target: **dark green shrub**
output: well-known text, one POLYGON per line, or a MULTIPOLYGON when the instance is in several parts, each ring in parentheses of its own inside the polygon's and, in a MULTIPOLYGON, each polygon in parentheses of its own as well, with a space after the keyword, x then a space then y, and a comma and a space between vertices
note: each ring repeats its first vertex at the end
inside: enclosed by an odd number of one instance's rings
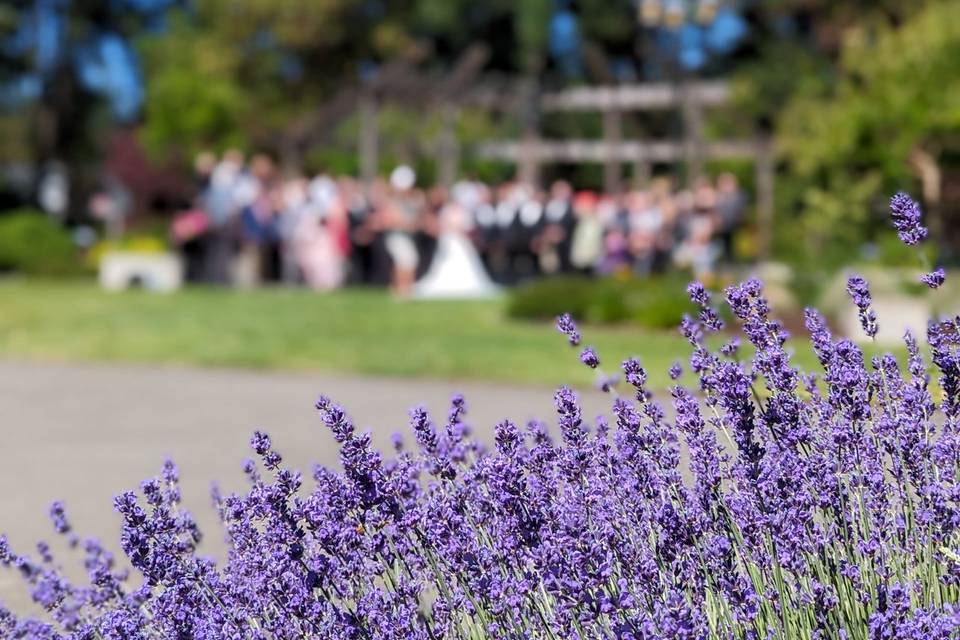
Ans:
POLYGON ((68 231, 42 213, 28 209, 22 209, 0 214, 0 271, 14 271, 20 273, 34 275, 65 275, 78 273, 81 269, 76 250, 68 231))
POLYGON ((630 318, 631 312, 630 304, 632 295, 628 288, 612 280, 598 280, 593 282, 593 286, 583 318, 588 322, 601 323, 615 323, 624 321, 630 318))
MULTIPOLYGON (((631 320, 637 324, 643 327, 672 329, 678 326, 684 313, 693 313, 690 302, 684 295, 645 295, 633 301, 631 320)), ((684 289, 680 289, 681 294, 684 289)))
POLYGON ((558 277, 538 280, 522 285, 514 290, 509 300, 507 313, 510 317, 526 319, 549 319, 566 312, 577 318, 587 319, 591 298, 595 295, 592 289, 597 282, 584 277, 558 277))
POLYGON ((510 317, 524 319, 551 319, 564 312, 570 313, 573 317, 594 323, 615 323, 629 321, 648 328, 672 328, 677 326, 683 314, 693 310, 684 293, 687 278, 678 275, 643 279, 631 278, 590 278, 579 276, 568 276, 548 278, 531 282, 515 289, 508 302, 507 312, 510 317))

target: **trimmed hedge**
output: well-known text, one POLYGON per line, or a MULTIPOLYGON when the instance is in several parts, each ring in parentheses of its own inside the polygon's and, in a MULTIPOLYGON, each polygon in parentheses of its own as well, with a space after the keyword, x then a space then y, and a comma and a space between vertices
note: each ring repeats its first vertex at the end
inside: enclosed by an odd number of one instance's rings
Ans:
POLYGON ((575 318, 593 323, 611 323, 630 322, 649 328, 675 328, 683 314, 691 311, 692 307, 684 294, 687 278, 679 275, 643 279, 631 278, 591 278, 583 276, 562 276, 533 281, 519 287, 512 292, 507 309, 509 317, 524 319, 551 319, 563 313, 569 313, 575 318))

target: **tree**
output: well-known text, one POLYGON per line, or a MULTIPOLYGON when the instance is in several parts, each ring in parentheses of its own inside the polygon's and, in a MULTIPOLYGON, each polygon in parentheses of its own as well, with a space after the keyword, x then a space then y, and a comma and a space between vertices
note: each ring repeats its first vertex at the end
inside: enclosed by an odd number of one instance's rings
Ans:
POLYGON ((84 176, 98 152, 98 135, 108 118, 128 122, 138 118, 142 100, 142 83, 137 57, 129 41, 138 34, 155 27, 174 0, 75 0, 71 2, 53 2, 38 0, 11 0, 0 9, 0 77, 7 108, 26 110, 30 115, 32 134, 32 158, 38 184, 52 163, 61 163, 67 166, 66 177, 72 184, 67 215, 77 214, 83 199, 84 176))
POLYGON ((147 107, 143 138, 152 151, 162 154, 177 150, 187 153, 206 147, 243 146, 271 148, 286 128, 335 93, 343 84, 353 84, 382 58, 401 54, 414 43, 404 27, 404 13, 394 8, 393 3, 378 3, 361 0, 241 0, 200 0, 178 15, 169 29, 140 40, 146 63, 147 107))
POLYGON ((806 229, 830 227, 835 237, 837 224, 857 229, 861 237, 869 237, 870 207, 885 193, 920 182, 937 236, 942 236, 946 226, 940 217, 941 166, 945 153, 960 151, 960 86, 956 82, 956 61, 960 59, 960 1, 942 0, 925 4, 902 22, 879 16, 850 28, 845 33, 833 82, 808 83, 789 102, 778 118, 778 146, 792 173, 809 184, 800 201, 800 220, 806 229))
POLYGON ((147 37, 141 45, 147 71, 147 95, 141 139, 147 148, 156 158, 178 156, 181 161, 189 161, 199 150, 247 146, 248 141, 244 127, 245 121, 254 111, 249 92, 241 85, 238 70, 240 62, 236 50, 222 45, 212 33, 189 24, 179 18, 163 35, 147 37))

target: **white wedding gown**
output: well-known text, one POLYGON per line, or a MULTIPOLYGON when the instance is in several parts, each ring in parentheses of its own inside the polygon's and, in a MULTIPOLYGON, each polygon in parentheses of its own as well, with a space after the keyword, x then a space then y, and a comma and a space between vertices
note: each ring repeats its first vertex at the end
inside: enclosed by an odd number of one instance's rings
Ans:
POLYGON ((445 231, 439 237, 437 249, 428 271, 414 286, 414 297, 419 299, 458 298, 487 298, 496 296, 500 291, 499 287, 490 279, 472 243, 464 234, 456 231, 445 231))

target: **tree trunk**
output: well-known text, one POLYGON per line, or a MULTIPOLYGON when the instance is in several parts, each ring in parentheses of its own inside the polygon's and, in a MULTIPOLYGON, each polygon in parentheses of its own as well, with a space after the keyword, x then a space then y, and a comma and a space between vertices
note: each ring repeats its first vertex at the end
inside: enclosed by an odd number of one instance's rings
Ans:
POLYGON ((934 154, 922 148, 918 147, 911 152, 910 163, 921 182, 922 188, 922 197, 927 211, 927 224, 934 242, 942 249, 945 241, 945 230, 942 213, 942 172, 934 154))

